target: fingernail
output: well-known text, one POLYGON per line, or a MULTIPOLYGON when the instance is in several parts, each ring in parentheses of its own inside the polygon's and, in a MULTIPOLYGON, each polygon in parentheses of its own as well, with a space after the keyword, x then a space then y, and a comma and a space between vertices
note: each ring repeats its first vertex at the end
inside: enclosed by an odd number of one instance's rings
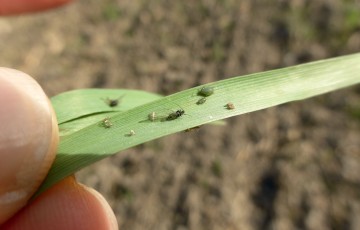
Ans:
POLYGON ((52 162, 55 154, 49 154, 49 149, 54 148, 54 135, 52 110, 47 97, 39 85, 31 77, 26 74, 16 70, 5 68, 0 68, 0 224, 17 210, 23 206, 41 182, 52 162))

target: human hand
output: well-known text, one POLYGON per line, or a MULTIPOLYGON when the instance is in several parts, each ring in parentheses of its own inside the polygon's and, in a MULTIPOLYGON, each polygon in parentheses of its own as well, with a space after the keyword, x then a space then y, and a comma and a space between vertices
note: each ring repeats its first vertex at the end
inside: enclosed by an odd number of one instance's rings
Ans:
POLYGON ((26 74, 16 70, 0 67, 0 229, 117 229, 117 223, 113 212, 103 197, 95 191, 77 183, 73 177, 68 177, 43 193, 33 201, 27 202, 46 175, 55 157, 58 140, 58 128, 56 118, 48 98, 36 81, 26 74))
MULTIPOLYGON (((103 197, 95 191, 77 183, 73 177, 68 177, 43 193, 33 201, 28 201, 46 175, 54 159, 58 142, 58 130, 56 118, 48 99, 40 87, 30 76, 18 71, 0 67, 0 229, 117 229, 117 222, 113 212, 103 197)), ((18 0, 12 1, 0 0, 0 15, 7 15, 31 12, 43 10, 64 4, 72 0, 18 0)))

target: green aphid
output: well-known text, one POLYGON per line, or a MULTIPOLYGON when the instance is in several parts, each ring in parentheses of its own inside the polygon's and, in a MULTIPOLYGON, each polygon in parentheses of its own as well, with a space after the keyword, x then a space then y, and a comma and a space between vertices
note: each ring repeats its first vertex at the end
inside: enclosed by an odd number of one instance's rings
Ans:
POLYGON ((214 88, 209 86, 205 86, 203 87, 199 90, 197 94, 200 96, 208 97, 209 96, 213 94, 214 92, 214 88))
POLYGON ((207 100, 206 97, 203 97, 199 99, 196 103, 198 105, 204 104, 206 101, 207 100))

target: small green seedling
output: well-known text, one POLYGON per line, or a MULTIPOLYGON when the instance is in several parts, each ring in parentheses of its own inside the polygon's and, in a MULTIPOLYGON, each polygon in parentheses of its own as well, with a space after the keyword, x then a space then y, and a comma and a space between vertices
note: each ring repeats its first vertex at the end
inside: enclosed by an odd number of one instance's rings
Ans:
POLYGON ((214 92, 214 88, 209 86, 205 86, 203 87, 199 90, 197 94, 200 96, 208 97, 209 96, 213 94, 214 92))
POLYGON ((233 103, 230 102, 226 104, 225 106, 228 110, 232 110, 236 108, 235 107, 233 103))
POLYGON ((112 124, 113 125, 109 117, 107 117, 102 120, 100 125, 105 128, 111 128, 112 124))
POLYGON ((207 100, 206 97, 203 97, 199 99, 196 103, 198 105, 204 104, 206 101, 207 100))

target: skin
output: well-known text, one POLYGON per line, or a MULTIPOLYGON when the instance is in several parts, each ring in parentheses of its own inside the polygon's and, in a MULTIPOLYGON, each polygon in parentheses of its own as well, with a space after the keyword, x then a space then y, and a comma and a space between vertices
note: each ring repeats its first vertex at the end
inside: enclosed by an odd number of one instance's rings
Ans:
POLYGON ((45 10, 53 8, 59 6, 63 5, 71 1, 72 0, 0 0, 0 15, 14 15, 28 13, 36 12, 45 10))
POLYGON ((19 71, 0 67, 0 160, 0 229, 117 229, 117 224, 115 216, 110 207, 105 200, 99 193, 76 182, 74 177, 67 178, 43 193, 35 201, 27 202, 44 178, 54 159, 59 138, 56 117, 47 97, 39 85, 29 76, 19 71))
MULTIPOLYGON (((94 190, 76 182, 73 176, 66 178, 40 195, 35 200, 29 201, 32 195, 45 177, 54 159, 59 140, 57 121, 52 107, 46 95, 36 81, 25 73, 12 69, 0 67, 0 182, 0 229, 38 229, 118 229, 118 225, 114 214, 109 205, 101 195, 94 190)), ((70 0, 0 0, 0 15, 11 15, 39 11, 64 4, 70 0)))

